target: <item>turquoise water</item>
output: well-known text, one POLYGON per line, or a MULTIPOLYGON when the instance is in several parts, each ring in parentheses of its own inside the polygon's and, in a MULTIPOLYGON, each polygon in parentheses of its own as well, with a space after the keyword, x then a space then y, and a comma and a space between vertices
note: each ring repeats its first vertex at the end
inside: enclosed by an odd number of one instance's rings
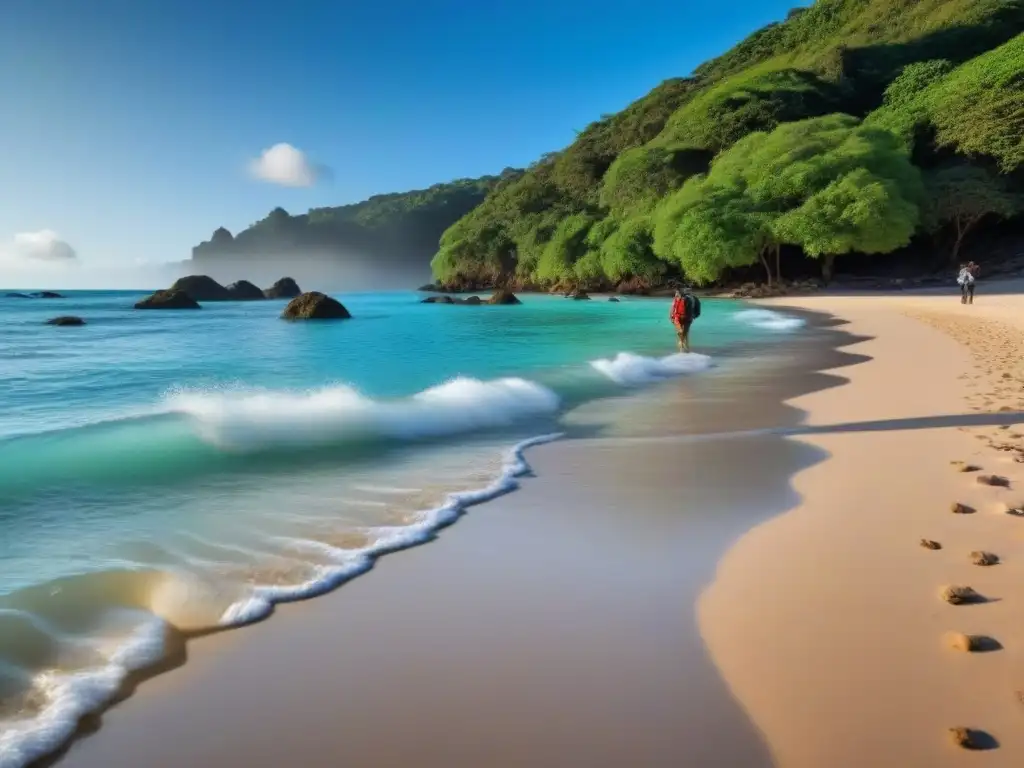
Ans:
POLYGON ((676 355, 666 300, 576 301, 532 295, 513 307, 423 305, 414 293, 339 295, 354 317, 350 321, 291 323, 278 319, 283 302, 211 303, 191 312, 133 311, 137 292, 69 292, 63 300, 0 298, 0 767, 22 765, 66 740, 80 716, 105 704, 129 670, 155 663, 167 653, 168 637, 247 623, 267 616, 276 602, 312 596, 368 569, 377 555, 424 540, 468 505, 511 489, 523 463, 522 442, 559 433, 559 418, 578 403, 627 393, 681 375, 697 375, 743 350, 797 330, 800 320, 726 301, 706 301, 693 335, 702 354, 676 355), (48 327, 43 321, 59 314, 81 315, 85 327, 48 327))

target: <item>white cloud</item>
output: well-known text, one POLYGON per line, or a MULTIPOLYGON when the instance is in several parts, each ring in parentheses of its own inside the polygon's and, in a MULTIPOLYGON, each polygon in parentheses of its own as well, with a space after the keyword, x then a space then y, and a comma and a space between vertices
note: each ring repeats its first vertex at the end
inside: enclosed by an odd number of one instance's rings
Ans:
POLYGON ((34 232, 25 232, 16 234, 8 248, 4 249, 11 258, 22 260, 31 260, 55 262, 67 262, 75 260, 77 256, 75 249, 51 230, 41 230, 34 232))
POLYGON ((328 169, 312 162, 302 151, 287 143, 278 143, 262 152, 259 157, 252 160, 249 165, 249 171, 253 177, 263 181, 289 187, 311 187, 328 174, 328 169))

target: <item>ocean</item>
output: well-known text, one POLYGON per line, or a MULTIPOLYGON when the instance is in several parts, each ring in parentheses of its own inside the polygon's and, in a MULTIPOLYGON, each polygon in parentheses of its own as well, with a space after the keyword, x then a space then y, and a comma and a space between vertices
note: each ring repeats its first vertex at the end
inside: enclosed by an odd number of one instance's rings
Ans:
POLYGON ((666 300, 624 297, 619 303, 527 295, 520 306, 423 305, 415 292, 337 295, 354 316, 348 321, 291 323, 278 319, 284 302, 206 303, 200 311, 134 311, 142 292, 71 291, 62 299, 0 298, 0 768, 18 768, 57 749, 72 736, 81 718, 108 705, 131 675, 165 663, 189 635, 237 627, 269 617, 278 602, 313 597, 367 571, 380 555, 427 541, 470 506, 513 490, 527 465, 529 445, 559 438, 567 431, 566 416, 580 405, 625 398, 683 376, 711 376, 801 330, 802 319, 728 300, 705 300, 692 334, 697 354, 677 355, 666 300), (69 313, 85 318, 85 327, 49 327, 44 320, 69 313))

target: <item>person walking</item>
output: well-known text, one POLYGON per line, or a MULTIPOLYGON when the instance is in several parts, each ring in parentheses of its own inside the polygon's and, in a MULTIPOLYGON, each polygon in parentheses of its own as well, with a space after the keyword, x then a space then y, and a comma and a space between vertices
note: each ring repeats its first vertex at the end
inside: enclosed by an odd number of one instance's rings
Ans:
POLYGON ((957 278, 957 282, 961 289, 961 304, 973 304, 976 276, 978 269, 977 265, 972 261, 966 264, 962 264, 957 278))
POLYGON ((701 311, 699 298, 692 294, 688 287, 681 291, 676 289, 670 311, 670 319, 676 329, 678 341, 678 352, 690 352, 689 335, 691 326, 694 320, 699 317, 701 311))

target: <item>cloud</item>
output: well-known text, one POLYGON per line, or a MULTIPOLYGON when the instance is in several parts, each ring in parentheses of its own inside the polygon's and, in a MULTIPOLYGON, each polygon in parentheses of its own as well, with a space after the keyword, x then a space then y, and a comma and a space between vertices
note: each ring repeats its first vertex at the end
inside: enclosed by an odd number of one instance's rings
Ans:
POLYGON ((262 152, 259 157, 250 161, 249 168, 250 173, 254 178, 267 182, 290 187, 310 187, 329 176, 330 172, 326 167, 312 162, 302 151, 287 143, 278 143, 262 152))
POLYGON ((25 232, 16 234, 8 247, 4 248, 5 255, 14 260, 66 263, 75 261, 77 257, 75 249, 67 242, 61 239, 58 234, 50 230, 40 230, 35 232, 25 232))

